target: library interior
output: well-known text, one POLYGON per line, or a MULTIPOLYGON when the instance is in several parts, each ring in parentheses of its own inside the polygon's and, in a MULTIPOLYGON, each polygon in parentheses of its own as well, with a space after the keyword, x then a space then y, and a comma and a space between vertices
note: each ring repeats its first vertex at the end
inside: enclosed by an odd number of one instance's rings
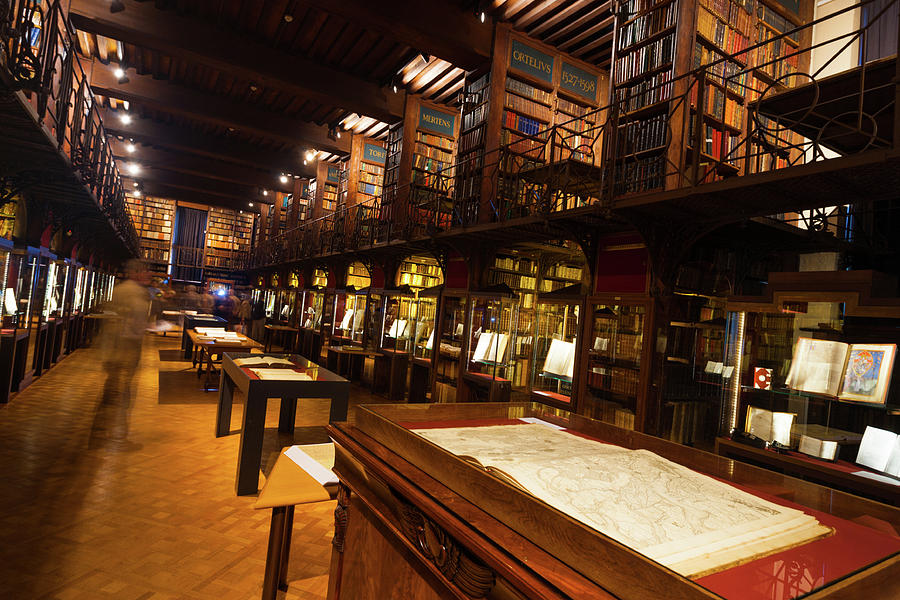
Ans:
POLYGON ((15 599, 471 600, 476 599, 763 600, 900 599, 900 375, 900 146, 900 0, 0 0, 0 597, 15 599))

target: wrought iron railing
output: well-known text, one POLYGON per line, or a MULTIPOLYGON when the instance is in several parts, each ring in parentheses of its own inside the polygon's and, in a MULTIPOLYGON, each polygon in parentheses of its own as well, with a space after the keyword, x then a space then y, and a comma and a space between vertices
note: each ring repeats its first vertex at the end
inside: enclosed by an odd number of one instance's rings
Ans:
MULTIPOLYGON (((557 215, 590 206, 613 212, 620 198, 680 188, 698 188, 733 177, 773 171, 893 147, 893 130, 898 84, 894 62, 875 61, 868 42, 875 27, 897 30, 897 0, 886 3, 865 0, 802 26, 749 46, 737 53, 695 57, 694 70, 679 77, 630 88, 614 88, 611 103, 568 121, 485 152, 470 152, 465 159, 406 187, 385 187, 383 194, 367 206, 344 208, 327 217, 303 223, 290 232, 259 245, 250 262, 253 268, 354 250, 396 240, 413 240, 478 224, 557 215), (791 47, 784 39, 812 38, 812 27, 832 25, 852 11, 867 9, 867 19, 855 29, 793 50, 774 52, 776 44, 791 47), (841 79, 838 90, 829 73, 850 55, 860 66, 841 79), (735 100, 725 111, 724 97, 735 100), (655 127, 653 136, 643 135, 648 127, 655 127)), ((809 231, 827 231, 843 239, 852 239, 853 204, 771 216, 809 231)))
POLYGON ((74 30, 57 0, 49 2, 38 0, 0 0, 0 69, 6 73, 5 78, 14 89, 23 91, 41 123, 49 133, 60 152, 70 164, 79 180, 95 199, 98 207, 133 255, 138 256, 138 237, 126 209, 124 187, 104 131, 98 107, 91 92, 90 83, 77 55, 74 30))

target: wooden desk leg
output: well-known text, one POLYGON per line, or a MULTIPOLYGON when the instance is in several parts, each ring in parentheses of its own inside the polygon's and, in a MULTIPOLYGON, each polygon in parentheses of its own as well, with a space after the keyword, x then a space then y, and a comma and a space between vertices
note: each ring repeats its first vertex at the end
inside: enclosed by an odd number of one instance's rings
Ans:
POLYGON ((192 345, 188 332, 188 328, 184 326, 183 332, 182 343, 183 355, 184 359, 191 359, 193 350, 192 345))
POLYGON ((287 570, 289 561, 290 549, 292 534, 295 506, 291 505, 286 508, 286 513, 284 527, 283 545, 281 555, 281 565, 279 570, 278 589, 282 591, 287 591, 288 587, 287 580, 287 570))
POLYGON ((235 487, 237 495, 243 495, 254 494, 258 492, 259 473, 265 425, 266 403, 266 398, 247 397, 245 404, 241 433, 235 487))
POLYGON ((227 376, 223 368, 220 373, 219 397, 215 433, 216 437, 221 437, 229 434, 235 385, 231 378, 227 376))
POLYGON ((297 398, 282 398, 280 404, 280 409, 278 431, 282 433, 294 433, 297 403, 297 398))
POLYGON ((333 394, 331 403, 329 419, 329 423, 346 421, 348 408, 350 385, 342 385, 339 391, 333 394))
POLYGON ((262 595, 262 600, 274 600, 276 597, 282 560, 281 554, 283 549, 285 527, 286 507, 273 507, 269 536, 262 595))

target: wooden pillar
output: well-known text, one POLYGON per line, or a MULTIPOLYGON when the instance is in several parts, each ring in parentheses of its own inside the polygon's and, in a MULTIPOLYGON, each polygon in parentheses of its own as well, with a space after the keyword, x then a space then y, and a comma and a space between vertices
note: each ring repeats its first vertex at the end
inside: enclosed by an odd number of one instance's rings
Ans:
POLYGON ((485 128, 483 171, 478 218, 479 224, 493 221, 492 209, 497 191, 496 178, 499 173, 499 151, 501 135, 501 126, 505 105, 502 100, 505 96, 505 82, 509 50, 511 25, 499 22, 495 27, 492 57, 490 88, 490 99, 485 128))
POLYGON ((269 205, 264 203, 259 203, 260 210, 258 224, 258 235, 257 244, 263 243, 268 237, 268 221, 269 205))

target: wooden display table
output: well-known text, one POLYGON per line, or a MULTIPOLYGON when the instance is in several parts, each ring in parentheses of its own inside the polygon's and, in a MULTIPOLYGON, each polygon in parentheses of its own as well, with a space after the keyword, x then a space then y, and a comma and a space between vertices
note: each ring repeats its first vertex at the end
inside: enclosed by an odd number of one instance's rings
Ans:
POLYGON ((65 342, 65 348, 66 354, 70 354, 81 346, 83 342, 84 316, 80 313, 70 315, 68 329, 65 342))
POLYGON ((300 354, 306 358, 316 363, 321 360, 322 342, 322 333, 319 329, 305 328, 301 328, 301 343, 300 354))
POLYGON ((229 434, 234 390, 239 388, 246 396, 236 474, 235 487, 237 495, 255 494, 258 489, 258 473, 260 465, 267 403, 267 398, 281 398, 281 403, 278 430, 284 433, 293 433, 298 398, 331 398, 329 422, 343 421, 347 418, 350 384, 347 380, 298 355, 252 355, 226 352, 222 360, 216 428, 216 437, 229 434), (277 379, 261 379, 248 367, 240 367, 234 363, 234 359, 251 357, 258 358, 264 356, 274 356, 291 360, 294 364, 294 368, 283 370, 304 374, 310 378, 305 380, 277 379))
POLYGON ((33 376, 36 377, 40 376, 45 368, 45 356, 51 333, 51 325, 50 321, 39 323, 34 332, 36 336, 32 361, 33 376))
POLYGON ((467 385, 487 391, 487 401, 492 402, 509 402, 511 391, 511 383, 509 380, 480 373, 466 371, 463 375, 463 380, 467 385))
POLYGON ((809 457, 798 452, 779 453, 773 450, 761 449, 734 441, 726 437, 716 437, 715 451, 718 455, 774 470, 789 475, 896 506, 900 507, 900 486, 854 474, 859 471, 870 472, 870 470, 846 461, 839 460, 834 463, 809 457))
POLYGON ((359 346, 352 346, 346 345, 342 346, 330 345, 326 347, 326 367, 330 370, 352 381, 361 381, 364 364, 367 357, 375 358, 379 356, 377 352, 368 350, 359 346))
MULTIPOLYGON (((412 598, 419 600, 486 598, 577 598, 635 600, 755 600, 900 598, 900 513, 898 509, 684 446, 533 403, 470 403, 452 404, 358 406, 353 423, 336 423, 327 429, 335 444, 335 472, 340 480, 328 595, 329 600, 412 598), (415 430, 449 427, 481 429, 491 425, 529 426, 528 422, 579 438, 624 449, 647 451, 774 504, 800 510, 832 530, 829 535, 687 578, 513 485, 503 474, 494 474, 416 434, 415 430), (784 492, 774 497, 768 490, 784 492)), ((668 524, 653 522, 655 501, 665 507, 665 483, 642 482, 620 493, 635 500, 631 504, 650 521, 631 523, 637 535, 654 535, 668 524)), ((535 478, 557 484, 582 511, 590 511, 589 490, 580 489, 578 472, 560 473, 534 466, 535 478)), ((705 505, 706 497, 698 497, 694 508, 705 505)), ((679 506, 671 505, 662 512, 674 513, 679 506)))
POLYGON ((282 351, 288 353, 293 352, 296 346, 296 341, 299 334, 299 328, 285 325, 272 324, 272 325, 267 324, 264 328, 264 352, 271 352, 274 339, 276 335, 280 335, 282 340, 282 351))
POLYGON ((227 322, 224 318, 218 317, 210 314, 194 315, 185 314, 184 319, 184 325, 182 335, 182 342, 183 358, 189 361, 192 357, 193 351, 193 346, 188 331, 192 330, 198 326, 224 327, 227 322))
POLYGON ((204 391, 209 391, 212 377, 215 372, 215 365, 221 363, 221 355, 225 352, 249 352, 254 349, 262 348, 261 344, 244 335, 239 334, 233 338, 215 338, 211 339, 198 333, 191 329, 188 333, 193 349, 192 366, 197 366, 198 376, 202 375, 205 366, 204 391))

